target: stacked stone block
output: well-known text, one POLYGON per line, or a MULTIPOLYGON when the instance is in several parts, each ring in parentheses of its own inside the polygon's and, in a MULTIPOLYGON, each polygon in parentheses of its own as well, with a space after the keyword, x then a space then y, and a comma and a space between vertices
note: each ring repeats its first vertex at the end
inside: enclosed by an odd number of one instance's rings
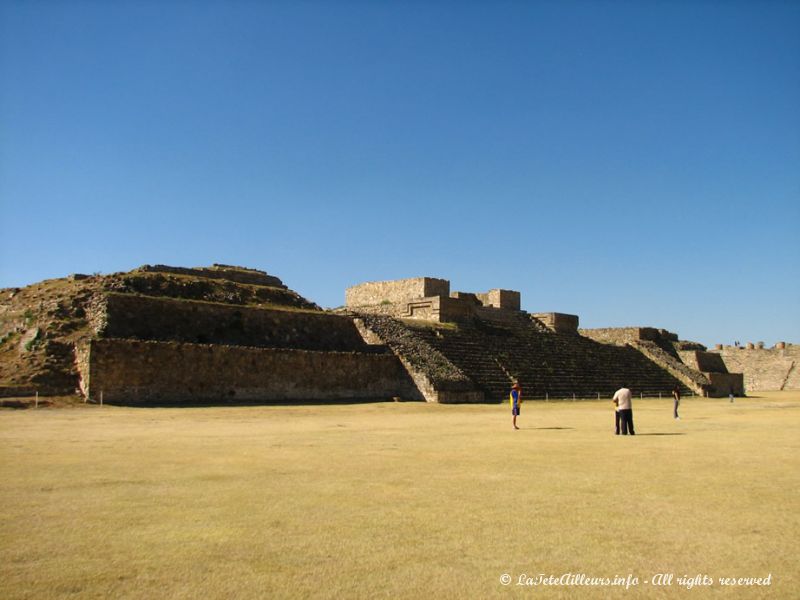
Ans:
POLYGON ((752 344, 752 348, 725 346, 713 352, 721 358, 728 370, 738 371, 744 373, 744 386, 747 391, 800 390, 800 376, 797 371, 800 361, 800 346, 782 343, 773 348, 757 348, 752 344))

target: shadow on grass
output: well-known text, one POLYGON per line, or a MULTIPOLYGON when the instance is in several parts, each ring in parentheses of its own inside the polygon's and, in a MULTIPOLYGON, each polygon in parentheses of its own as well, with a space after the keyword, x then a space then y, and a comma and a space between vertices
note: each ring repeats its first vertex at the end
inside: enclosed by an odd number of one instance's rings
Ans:
POLYGON ((571 427, 535 427, 530 429, 543 430, 572 430, 575 428, 571 427))
POLYGON ((666 433, 660 432, 657 432, 653 433, 638 433, 634 435, 641 436, 679 436, 686 435, 685 433, 679 432, 674 432, 666 433))

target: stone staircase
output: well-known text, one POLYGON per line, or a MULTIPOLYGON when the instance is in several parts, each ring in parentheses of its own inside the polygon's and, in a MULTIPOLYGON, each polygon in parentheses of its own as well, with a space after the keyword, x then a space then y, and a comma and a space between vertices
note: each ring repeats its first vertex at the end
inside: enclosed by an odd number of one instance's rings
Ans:
POLYGON ((672 352, 651 341, 641 340, 632 344, 632 347, 638 350, 645 356, 663 368, 695 393, 699 395, 704 395, 709 387, 710 382, 706 376, 685 364, 676 356, 673 348, 672 352))
POLYGON ((407 321, 406 326, 416 336, 437 350, 471 379, 484 392, 487 401, 501 401, 506 398, 513 379, 520 380, 526 398, 580 398, 609 397, 622 385, 627 384, 636 395, 668 395, 677 383, 684 393, 692 391, 683 382, 632 347, 602 344, 576 334, 559 334, 537 325, 527 313, 514 311, 497 311, 490 320, 483 315, 469 323, 461 323, 454 327, 420 326, 407 321))

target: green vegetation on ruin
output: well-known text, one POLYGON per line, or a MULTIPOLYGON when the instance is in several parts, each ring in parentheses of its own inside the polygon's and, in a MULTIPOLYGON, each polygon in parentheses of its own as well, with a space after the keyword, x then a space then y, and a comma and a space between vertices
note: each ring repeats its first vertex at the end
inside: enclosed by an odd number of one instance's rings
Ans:
MULTIPOLYGON (((308 313, 320 313, 319 307, 284 287, 235 282, 222 278, 207 278, 199 275, 137 270, 106 275, 73 275, 63 278, 46 280, 21 288, 4 288, 0 292, 0 387, 37 389, 46 394, 67 394, 79 387, 73 348, 96 335, 89 316, 97 298, 104 295, 121 294, 132 296, 146 296, 174 302, 192 301, 210 305, 308 313)), ((251 274, 248 270, 236 267, 222 269, 217 266, 209 270, 251 274)))
MULTIPOLYGON (((166 302, 185 303, 183 304, 195 303, 210 306, 217 306, 227 308, 250 308, 291 312, 317 314, 323 312, 319 309, 268 302, 249 304, 234 304, 217 301, 166 296, 157 296, 158 299, 166 302)), ((129 293, 109 292, 108 296, 124 296, 153 297, 146 294, 138 293, 129 293)))
POLYGON ((443 322, 410 318, 403 318, 398 319, 408 327, 412 329, 428 329, 447 330, 454 331, 459 329, 459 323, 455 322, 443 322))

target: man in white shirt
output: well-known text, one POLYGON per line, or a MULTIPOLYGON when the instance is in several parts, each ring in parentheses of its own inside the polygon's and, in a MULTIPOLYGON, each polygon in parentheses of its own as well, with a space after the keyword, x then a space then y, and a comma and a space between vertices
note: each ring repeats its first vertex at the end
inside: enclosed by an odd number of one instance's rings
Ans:
POLYGON ((626 435, 630 432, 630 435, 635 435, 632 413, 632 394, 630 389, 626 387, 622 387, 614 393, 613 399, 617 405, 619 415, 621 435, 626 435))

